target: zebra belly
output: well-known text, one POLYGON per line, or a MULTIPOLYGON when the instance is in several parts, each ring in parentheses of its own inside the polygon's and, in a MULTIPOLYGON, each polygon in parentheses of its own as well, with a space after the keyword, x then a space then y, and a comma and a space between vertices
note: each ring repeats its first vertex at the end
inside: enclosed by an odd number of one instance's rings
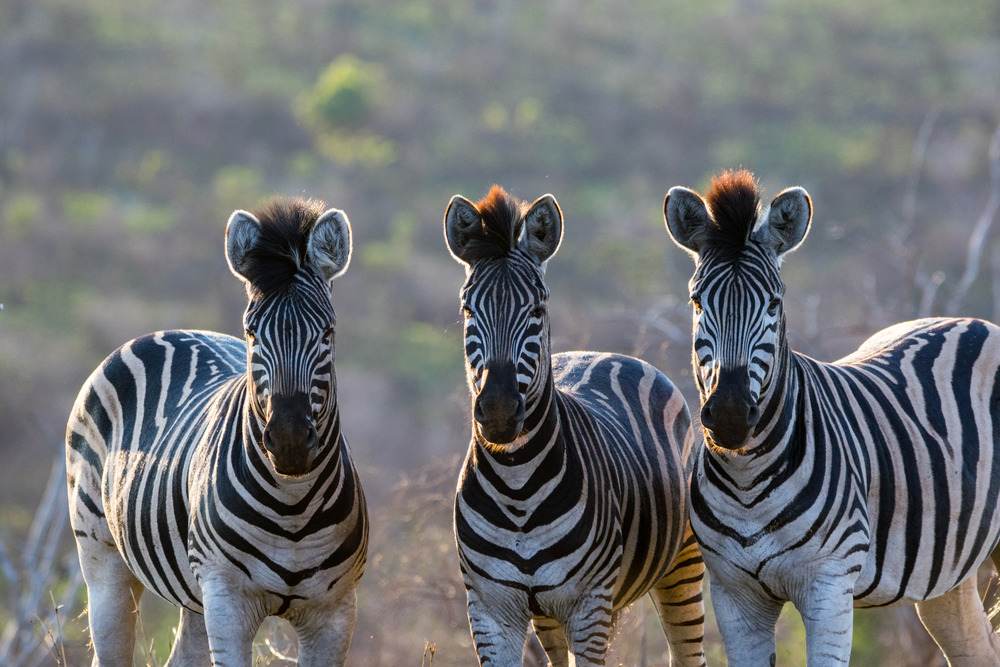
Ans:
POLYGON ((937 597, 953 589, 975 573, 981 564, 985 563, 1000 539, 1000 516, 996 506, 976 508, 979 515, 976 530, 955 529, 961 524, 955 512, 945 512, 941 507, 934 507, 931 514, 920 517, 920 521, 907 524, 904 513, 893 521, 886 543, 873 539, 866 561, 856 583, 855 607, 869 607, 909 604, 937 597))
POLYGON ((966 549, 960 551, 954 534, 935 537, 935 524, 944 525, 945 521, 926 516, 920 524, 924 541, 909 539, 899 516, 888 532, 890 541, 881 545, 875 537, 878 531, 866 512, 860 512, 841 524, 822 523, 817 526, 811 525, 813 517, 805 515, 776 531, 769 530, 769 524, 782 510, 780 504, 759 503, 750 511, 742 504, 723 494, 701 488, 696 483, 691 524, 702 547, 703 557, 713 577, 726 585, 768 597, 798 602, 827 582, 836 588, 853 590, 855 607, 872 607, 910 604, 942 595, 972 575, 987 558, 1000 538, 1000 526, 995 518, 982 536, 979 549, 968 548, 973 538, 965 540, 966 549))
POLYGON ((178 486, 184 482, 165 472, 173 462, 142 451, 117 450, 109 454, 104 471, 104 504, 109 528, 123 558, 133 573, 145 586, 173 604, 186 607, 197 612, 202 612, 200 591, 187 556, 186 539, 188 528, 187 508, 178 486))

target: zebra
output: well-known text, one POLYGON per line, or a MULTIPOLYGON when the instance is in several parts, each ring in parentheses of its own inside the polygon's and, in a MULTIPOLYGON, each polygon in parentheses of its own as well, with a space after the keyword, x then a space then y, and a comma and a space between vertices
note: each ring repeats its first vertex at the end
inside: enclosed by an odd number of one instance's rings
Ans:
POLYGON ((529 621, 553 665, 567 665, 570 653, 578 665, 603 665, 617 612, 649 591, 655 604, 676 665, 704 665, 702 580, 705 568, 688 523, 688 482, 693 435, 686 401, 665 376, 650 365, 632 357, 592 352, 551 353, 545 265, 561 243, 563 215, 555 199, 547 194, 528 206, 496 186, 477 205, 459 195, 452 197, 445 214, 444 231, 449 251, 467 270, 461 294, 467 377, 472 396, 473 434, 458 483, 454 511, 454 530, 467 597, 470 626, 481 665, 520 666, 529 621))
POLYGON ((869 338, 857 351, 833 363, 823 363, 792 351, 787 342, 780 263, 804 239, 812 218, 812 200, 803 188, 785 189, 765 208, 754 175, 745 169, 715 176, 705 198, 685 187, 672 187, 663 202, 666 227, 673 240, 696 260, 689 286, 694 315, 693 366, 701 401, 701 425, 705 446, 698 450, 691 484, 692 524, 709 571, 712 603, 730 665, 776 664, 774 626, 784 602, 791 601, 803 616, 809 665, 848 664, 853 628, 853 609, 915 603, 920 619, 953 665, 999 665, 1000 641, 991 628, 976 591, 976 569, 990 556, 1000 566, 1000 510, 1000 328, 983 320, 930 318, 897 324, 869 338))
POLYGON ((252 639, 266 616, 287 618, 299 635, 299 665, 344 665, 356 617, 356 590, 366 562, 368 522, 364 495, 341 429, 334 368, 335 317, 329 283, 346 269, 351 255, 351 231, 347 215, 316 200, 277 199, 254 214, 238 209, 229 219, 226 232, 227 264, 245 284, 249 301, 244 317, 245 340, 213 332, 188 330, 161 331, 132 340, 111 354, 86 381, 71 412, 66 434, 70 516, 89 599, 89 621, 96 665, 132 665, 136 608, 146 587, 180 608, 180 623, 167 665, 233 665, 250 665, 252 639))

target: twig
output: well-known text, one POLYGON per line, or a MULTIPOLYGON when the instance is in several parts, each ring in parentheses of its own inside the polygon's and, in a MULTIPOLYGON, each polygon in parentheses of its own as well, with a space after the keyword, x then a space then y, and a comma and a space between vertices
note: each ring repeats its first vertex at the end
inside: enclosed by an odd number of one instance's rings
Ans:
POLYGON ((421 667, 432 667, 433 663, 434 655, 436 651, 436 643, 431 643, 425 640, 425 645, 421 663, 421 667))
MULTIPOLYGON (((0 664, 32 665, 45 658, 45 652, 58 661, 46 640, 54 621, 61 642, 61 624, 57 614, 65 605, 57 605, 49 588, 56 577, 58 548, 68 519, 68 510, 66 501, 65 460, 59 455, 55 460, 41 501, 35 513, 24 548, 16 559, 10 557, 7 547, 0 541, 0 569, 9 582, 11 616, 0 634, 0 664), (43 598, 47 589, 53 608, 45 612, 43 598), (39 637, 39 625, 43 633, 39 637)), ((64 596, 66 604, 71 604, 81 583, 77 564, 74 558, 66 568, 70 578, 64 596)))
POLYGON ((907 231, 912 225, 915 218, 918 189, 919 177, 923 169, 932 132, 942 109, 940 105, 934 104, 926 113, 918 132, 914 145, 914 150, 911 156, 901 208, 902 220, 907 231))
POLYGON ((969 289, 978 276, 981 257, 984 249, 985 241, 1000 208, 1000 125, 998 125, 991 140, 989 151, 991 183, 991 190, 990 195, 982 213, 977 221, 969 238, 965 270, 953 297, 949 303, 948 314, 953 315, 958 313, 969 289))

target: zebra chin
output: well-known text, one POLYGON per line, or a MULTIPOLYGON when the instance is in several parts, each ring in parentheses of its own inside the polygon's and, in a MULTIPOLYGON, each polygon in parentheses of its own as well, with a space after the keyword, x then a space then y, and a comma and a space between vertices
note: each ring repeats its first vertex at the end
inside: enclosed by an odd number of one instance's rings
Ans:
POLYGON ((264 448, 272 467, 277 474, 290 477, 304 475, 311 470, 317 455, 317 431, 311 427, 291 438, 286 433, 284 437, 273 437, 269 429, 265 429, 264 440, 264 448))
POLYGON ((307 474, 312 468, 313 463, 315 459, 315 450, 304 456, 285 456, 280 458, 268 452, 268 458, 275 473, 284 477, 297 477, 307 474))
POLYGON ((749 442, 752 429, 712 429, 703 427, 703 433, 708 444, 712 447, 732 451, 737 453, 745 447, 749 442))
POLYGON ((476 430, 480 437, 488 444, 497 446, 503 449, 509 449, 506 446, 514 442, 522 433, 524 422, 523 420, 504 420, 493 422, 476 422, 476 430))

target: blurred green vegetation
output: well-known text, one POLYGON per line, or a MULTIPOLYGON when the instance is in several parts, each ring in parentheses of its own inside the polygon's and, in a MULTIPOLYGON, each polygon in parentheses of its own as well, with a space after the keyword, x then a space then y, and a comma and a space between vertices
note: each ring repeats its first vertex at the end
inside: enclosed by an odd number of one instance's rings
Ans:
MULTIPOLYGON (((662 228, 662 197, 673 184, 704 189, 712 172, 743 165, 755 171, 771 197, 787 185, 803 185, 814 196, 814 228, 805 246, 786 262, 791 338, 797 348, 821 358, 836 358, 883 325, 949 306, 964 264, 969 233, 989 195, 988 143, 1000 119, 1000 6, 993 0, 942 3, 931 0, 705 0, 694 2, 364 0, 267 2, 260 0, 8 0, 0 11, 0 404, 3 539, 19 540, 55 448, 41 442, 33 419, 60 431, 79 386, 100 360, 128 338, 159 328, 188 327, 238 332, 245 294, 222 257, 224 223, 234 208, 252 208, 274 194, 314 196, 348 212, 354 231, 355 261, 334 287, 345 425, 356 456, 367 468, 373 510, 392 516, 394 479, 428 467, 444 471, 443 508, 466 445, 468 418, 457 304, 463 269, 449 257, 440 233, 444 207, 455 192, 476 200, 497 182, 527 201, 551 191, 560 202, 566 221, 564 246, 548 267, 556 351, 584 347, 641 353, 671 376, 694 403, 689 367, 688 257, 673 247, 662 228)), ((411 596, 396 632, 415 658, 426 641, 437 642, 436 665, 469 663, 460 592, 447 598, 451 625, 434 627, 411 596)), ((382 562, 404 562, 390 550, 432 548, 433 554, 409 554, 408 569, 432 567, 449 535, 449 512, 437 508, 424 545, 406 530, 378 534, 382 562)), ((963 313, 1000 320, 1000 255, 995 234, 989 237, 981 276, 958 306, 963 313)), ((895 616, 870 614, 857 624, 858 664, 875 664, 900 652, 895 616)), ((392 594, 365 581, 360 590, 372 624, 392 594)), ((798 665, 802 638, 791 631, 782 662, 798 665)), ((361 657, 367 641, 378 632, 361 623, 355 643, 361 657)))

